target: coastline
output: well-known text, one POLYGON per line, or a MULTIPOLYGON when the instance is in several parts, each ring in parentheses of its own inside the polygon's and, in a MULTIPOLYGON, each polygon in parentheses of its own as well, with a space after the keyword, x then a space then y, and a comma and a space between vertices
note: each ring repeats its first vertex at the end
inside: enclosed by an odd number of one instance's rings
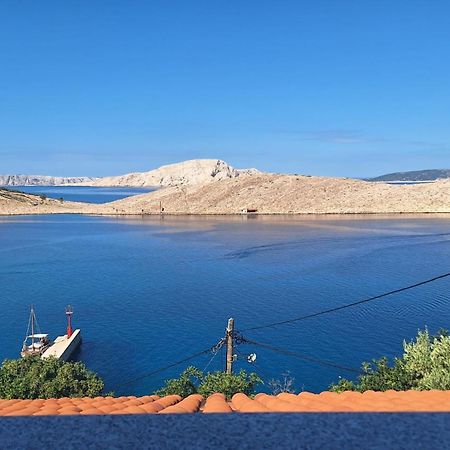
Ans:
POLYGON ((112 213, 92 212, 70 211, 64 211, 42 212, 37 211, 35 212, 0 212, 0 217, 11 217, 56 216, 61 216, 65 215, 70 216, 111 217, 124 217, 159 218, 164 219, 165 217, 170 218, 184 217, 201 218, 241 218, 244 220, 250 220, 258 218, 279 218, 283 217, 296 218, 334 218, 373 218, 382 219, 416 218, 439 217, 446 218, 450 218, 450 212, 446 211, 440 212, 416 212, 412 211, 396 212, 341 212, 343 213, 330 212, 316 213, 318 212, 292 213, 259 213, 248 215, 237 213, 163 213, 165 214, 149 213, 145 214, 139 213, 112 213))
POLYGON ((107 203, 85 203, 68 201, 14 191, 0 190, 0 215, 78 214, 84 214, 106 216, 178 216, 182 215, 207 216, 269 216, 290 215, 294 216, 329 215, 357 216, 362 214, 369 215, 394 215, 398 216, 407 214, 422 215, 450 213, 450 180, 424 184, 406 185, 395 185, 384 183, 374 183, 351 179, 268 174, 260 174, 229 179, 198 185, 177 185, 127 197, 107 203))

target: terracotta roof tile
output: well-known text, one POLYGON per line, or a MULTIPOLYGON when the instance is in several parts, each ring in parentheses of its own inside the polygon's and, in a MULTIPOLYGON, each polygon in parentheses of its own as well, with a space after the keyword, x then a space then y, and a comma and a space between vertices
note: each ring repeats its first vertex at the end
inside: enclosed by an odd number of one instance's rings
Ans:
POLYGON ((0 416, 84 415, 127 414, 181 414, 201 412, 206 413, 237 413, 282 412, 291 413, 306 412, 450 412, 450 391, 390 391, 383 392, 367 391, 363 393, 355 392, 345 392, 340 394, 329 392, 317 394, 306 392, 298 394, 282 393, 275 396, 261 393, 252 398, 242 393, 234 395, 231 402, 228 402, 223 394, 217 393, 205 399, 199 395, 192 395, 184 399, 177 395, 171 395, 163 397, 153 396, 134 397, 136 396, 109 397, 45 399, 29 400, 0 400, 0 416))
POLYGON ((254 400, 242 393, 236 393, 232 398, 232 404, 235 410, 243 413, 258 412, 270 412, 270 409, 265 406, 261 403, 256 400, 254 400))
POLYGON ((221 393, 215 393, 208 397, 202 411, 204 413, 229 413, 233 411, 230 406, 226 400, 225 395, 221 393))
POLYGON ((177 403, 164 409, 159 412, 160 414, 173 413, 177 414, 182 413, 193 413, 198 411, 203 400, 203 396, 195 394, 191 395, 177 403))

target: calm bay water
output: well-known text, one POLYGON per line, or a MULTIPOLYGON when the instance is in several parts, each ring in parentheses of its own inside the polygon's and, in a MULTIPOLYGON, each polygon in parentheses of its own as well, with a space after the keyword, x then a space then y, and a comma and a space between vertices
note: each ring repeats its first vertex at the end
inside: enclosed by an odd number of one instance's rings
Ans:
MULTIPOLYGON (((115 389, 116 394, 145 394, 159 387, 165 378, 177 375, 184 365, 129 384, 124 383, 215 344, 223 335, 228 317, 235 317, 237 330, 303 315, 351 302, 443 273, 450 270, 450 217, 397 218, 369 217, 209 217, 119 218, 68 216, 0 217, 0 297, 0 359, 17 357, 26 329, 30 303, 35 304, 41 329, 55 336, 65 331, 64 306, 70 303, 75 309, 74 323, 82 329, 84 341, 77 357, 106 379, 107 389, 115 389)), ((426 324, 432 332, 442 327, 450 328, 450 279, 364 305, 289 325, 244 333, 248 338, 348 366, 359 368, 361 361, 384 355, 392 357, 401 353, 403 339, 410 339, 426 324)), ((354 376, 344 371, 315 364, 247 345, 240 345, 237 349, 241 357, 256 351, 258 359, 253 367, 241 358, 236 366, 257 371, 264 379, 279 378, 284 371, 291 371, 298 389, 321 391, 340 376, 354 376)), ((223 354, 205 355, 192 362, 202 369, 218 370, 224 366, 223 354)))
POLYGON ((54 198, 58 199, 62 198, 67 201, 94 203, 105 203, 121 199, 127 197, 153 191, 155 189, 147 188, 132 188, 126 187, 122 188, 112 187, 100 187, 78 186, 15 186, 11 188, 20 191, 36 195, 45 195, 50 198, 54 198))

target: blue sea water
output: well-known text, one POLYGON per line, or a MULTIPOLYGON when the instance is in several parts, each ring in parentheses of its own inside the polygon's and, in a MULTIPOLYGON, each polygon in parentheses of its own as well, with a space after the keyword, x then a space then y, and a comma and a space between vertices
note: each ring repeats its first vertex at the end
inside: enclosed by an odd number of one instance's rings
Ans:
MULTIPOLYGON (((35 304, 41 329, 55 336, 65 332, 64 307, 73 304, 75 325, 82 328, 84 342, 77 357, 106 380, 106 389, 121 394, 146 394, 161 386, 164 379, 177 375, 189 363, 146 377, 142 376, 215 344, 223 336, 228 317, 234 317, 238 330, 315 312, 352 302, 450 271, 450 216, 407 217, 233 217, 89 217, 71 216, 0 217, 0 359, 17 357, 25 334, 30 304, 35 304)), ((247 338, 338 364, 358 368, 361 362, 385 355, 391 357, 401 354, 403 339, 410 339, 425 325, 433 332, 442 327, 450 328, 450 279, 443 280, 356 307, 287 325, 243 333, 247 338)), ((267 381, 289 371, 295 379, 295 388, 316 391, 325 389, 340 376, 354 377, 344 370, 320 365, 246 344, 237 346, 239 357, 237 367, 255 371, 267 381), (256 364, 249 366, 244 356, 257 352, 256 364)), ((224 354, 201 356, 191 362, 202 369, 217 370, 224 368, 224 354)))
POLYGON ((100 187, 78 186, 15 186, 10 188, 35 195, 45 195, 50 198, 54 198, 58 199, 62 198, 67 201, 94 203, 105 203, 110 202, 131 196, 141 194, 155 190, 151 188, 132 188, 126 187, 122 188, 114 187, 100 187))

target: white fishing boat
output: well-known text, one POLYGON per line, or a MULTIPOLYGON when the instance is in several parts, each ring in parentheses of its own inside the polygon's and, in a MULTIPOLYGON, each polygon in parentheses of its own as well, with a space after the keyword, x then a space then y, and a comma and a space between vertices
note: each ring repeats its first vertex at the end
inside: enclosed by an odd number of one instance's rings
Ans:
POLYGON ((30 313, 26 335, 24 340, 22 348, 21 355, 23 357, 34 355, 42 355, 52 344, 47 334, 41 333, 33 306, 32 305, 30 313))

